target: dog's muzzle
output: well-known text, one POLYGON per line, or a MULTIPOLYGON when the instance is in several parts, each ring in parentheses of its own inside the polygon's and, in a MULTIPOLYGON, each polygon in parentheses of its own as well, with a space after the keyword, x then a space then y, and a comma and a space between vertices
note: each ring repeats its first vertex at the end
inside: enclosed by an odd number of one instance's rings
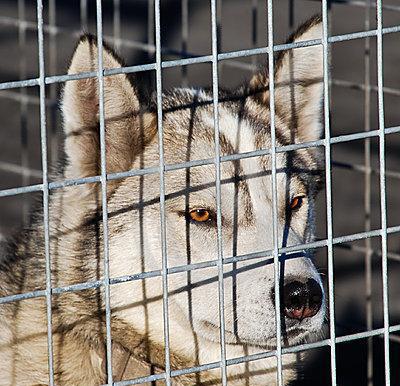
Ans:
POLYGON ((281 298, 283 302, 283 311, 285 316, 290 319, 295 319, 302 321, 303 319, 312 317, 316 315, 320 309, 322 305, 323 296, 321 286, 313 279, 309 279, 304 283, 296 280, 290 281, 284 285, 281 298))
MULTIPOLYGON (((282 314, 288 319, 300 322, 305 319, 314 317, 318 313, 322 306, 324 297, 321 283, 314 278, 310 277, 299 277, 291 276, 285 277, 280 290, 280 301, 282 314)), ((305 251, 300 251, 302 252, 282 256, 284 260, 302 257, 310 258, 310 255, 305 251)), ((271 292, 272 301, 275 306, 275 288, 273 288, 271 292)))

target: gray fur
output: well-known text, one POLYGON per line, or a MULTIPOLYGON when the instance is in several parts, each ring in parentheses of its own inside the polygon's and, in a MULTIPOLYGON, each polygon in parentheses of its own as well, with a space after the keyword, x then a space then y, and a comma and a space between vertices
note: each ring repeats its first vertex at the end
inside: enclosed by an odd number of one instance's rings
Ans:
MULTIPOLYGON (((52 191, 50 205, 52 285, 58 287, 103 279, 103 240, 102 213, 99 184, 89 184, 52 191)), ((159 175, 155 173, 108 182, 109 246, 111 278, 161 269, 160 215, 159 210, 159 175)), ((54 368, 57 385, 97 385, 105 382, 105 345, 104 296, 102 288, 53 295, 54 368)), ((223 256, 228 257, 273 249, 271 171, 271 156, 261 156, 221 164, 223 256)), ((215 171, 214 164, 166 172, 165 178, 168 263, 170 267, 215 260, 217 248, 215 213, 215 171), (203 208, 213 213, 209 222, 199 224, 188 220, 188 211, 203 208)), ((171 367, 179 368, 217 361, 220 356, 217 271, 215 267, 169 275, 171 367)), ((224 266, 226 338, 228 359, 273 348, 276 344, 275 313, 272 294, 274 282, 273 265, 259 259, 224 266)), ((111 286, 112 335, 115 346, 129 352, 134 363, 124 377, 142 376, 154 369, 162 371, 164 363, 162 292, 161 277, 111 286)), ((107 173, 158 166, 157 120, 154 111, 140 106, 136 90, 125 74, 105 78, 105 94, 107 173)), ((321 77, 322 61, 321 48, 317 46, 282 55, 277 63, 276 125, 278 146, 319 138, 322 88, 321 77), (286 84, 292 67, 299 82, 291 96, 290 85, 286 84), (288 110, 288 100, 292 100, 292 108, 288 110)), ((0 305, 0 385, 48 384, 45 298, 34 299, 0 305)), ((312 240, 314 223, 314 198, 320 187, 322 160, 316 148, 277 154, 278 204, 278 234, 281 245, 296 245, 312 240), (297 212, 288 213, 288 202, 296 195, 304 195, 304 204, 297 212)), ((206 90, 176 89, 163 95, 163 118, 165 162, 171 164, 215 157, 212 96, 206 90)), ((255 76, 249 85, 234 92, 220 95, 220 140, 222 156, 270 147, 268 76, 262 73, 255 76)), ((67 82, 62 100, 67 161, 62 177, 72 178, 99 174, 98 92, 96 79, 67 82)), ((27 230, 8 246, 1 261, 1 296, 43 289, 45 281, 43 219, 38 215, 27 230)), ((227 367, 231 385, 273 385, 276 379, 275 358, 227 367)), ((319 334, 325 315, 324 306, 317 315, 286 327, 284 344, 295 344, 319 334)), ((96 70, 97 48, 93 37, 83 37, 79 43, 72 60, 69 73, 96 70)), ((309 257, 305 254, 284 264, 283 276, 321 281, 309 257)), ((220 371, 216 370, 176 378, 174 385, 220 384, 220 371)), ((294 36, 295 40, 319 38, 321 34, 320 19, 313 19, 294 36)), ((295 356, 283 356, 285 384, 296 376, 295 356)), ((104 48, 103 59, 106 68, 121 67, 121 62, 110 49, 104 48)))

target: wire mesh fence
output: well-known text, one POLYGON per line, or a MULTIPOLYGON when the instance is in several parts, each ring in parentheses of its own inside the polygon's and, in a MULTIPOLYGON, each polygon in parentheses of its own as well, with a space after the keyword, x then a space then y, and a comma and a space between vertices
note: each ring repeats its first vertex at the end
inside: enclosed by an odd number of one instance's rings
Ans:
MULTIPOLYGON (((221 385, 230 384, 227 373, 229 366, 276 357, 276 383, 283 386, 283 355, 327 348, 328 383, 335 384, 394 385, 400 383, 400 373, 396 366, 399 356, 400 309, 396 302, 397 281, 392 278, 399 273, 400 247, 398 236, 400 229, 398 190, 399 186, 399 115, 396 107, 400 93, 396 46, 400 30, 400 8, 395 2, 338 0, 330 1, 249 2, 213 0, 209 2, 169 1, 81 1, 72 5, 67 2, 51 0, 47 2, 19 0, 17 4, 4 1, 0 25, 5 37, 10 35, 6 50, 17 50, 16 54, 4 62, 0 90, 3 114, 7 115, 7 105, 13 112, 2 129, 4 154, 0 163, 3 178, 0 193, 1 200, 17 199, 8 209, 9 201, 0 202, 3 213, 1 232, 8 236, 13 222, 19 226, 28 224, 31 201, 27 194, 41 194, 44 232, 45 280, 41 289, 0 297, 0 304, 42 297, 46 299, 49 385, 55 384, 53 340, 53 297, 62 294, 100 288, 104 291, 106 364, 107 384, 125 385, 159 381, 173 385, 175 377, 220 368, 221 385), (224 269, 229 265, 261 258, 274 266, 275 326, 281 326, 280 259, 281 254, 299 254, 305 249, 314 249, 326 271, 326 296, 329 304, 327 338, 287 347, 281 344, 281 328, 276 328, 276 348, 229 359, 226 352, 224 289, 224 269), (52 192, 93 183, 101 185, 103 275, 101 279, 58 286, 52 284, 52 258, 49 202, 52 192), (114 285, 161 277, 165 360, 162 372, 127 380, 115 380, 113 373, 111 289, 114 285), (110 275, 108 187, 114 181, 148 175, 159 175, 159 202, 161 251, 162 261, 161 268, 117 276, 110 275), (104 108, 104 81, 121 73, 139 76, 149 74, 155 85, 159 160, 158 165, 107 173, 106 119, 104 108), (273 244, 272 249, 242 254, 223 255, 221 175, 221 164, 267 155, 271 157, 273 244), (169 171, 185 170, 206 165, 215 167, 217 251, 213 260, 172 266, 168 261, 165 178, 169 171), (220 342, 220 361, 178 369, 172 368, 169 333, 169 279, 171 275, 213 268, 217 269, 220 342), (275 127, 274 74, 275 54, 293 49, 323 46, 323 139, 277 146, 275 127), (317 147, 323 148, 325 164, 325 194, 319 203, 318 214, 325 213, 325 221, 320 221, 317 240, 292 246, 281 246, 278 238, 277 155, 317 147), (98 79, 100 150, 100 174, 76 178, 63 178, 50 176, 50 165, 60 162, 62 139, 58 100, 61 85, 72 80, 98 79), (220 88, 236 83, 238 71, 246 79, 264 61, 269 69, 271 147, 221 156, 220 141, 220 88), (164 157, 163 108, 163 89, 175 85, 211 87, 215 157, 167 164, 164 157), (65 63, 83 29, 97 34, 98 57, 97 69, 89 72, 66 74, 65 63), (282 44, 280 39, 297 24, 297 20, 317 12, 322 14, 323 38, 282 44), (105 70, 102 56, 103 39, 129 56, 128 66, 105 70), (343 362, 352 363, 339 346, 353 343, 363 359, 363 375, 344 369, 343 362), (237 30, 234 11, 248 14, 248 42, 235 44, 237 30), (358 278, 355 287, 360 295, 347 304, 341 298, 352 292, 351 275, 358 278), (20 132, 9 144, 7 138, 11 129, 20 132), (144 21, 133 27, 127 15, 144 21), (18 65, 11 71, 5 71, 17 57, 18 65), (205 38, 192 37, 205 29, 205 38), (351 199, 347 196, 352 189, 356 192, 351 199), (349 73, 349 79, 335 77, 349 73), (340 326, 341 319, 351 326, 340 326)), ((307 375, 296 384, 320 384, 320 380, 307 375)))

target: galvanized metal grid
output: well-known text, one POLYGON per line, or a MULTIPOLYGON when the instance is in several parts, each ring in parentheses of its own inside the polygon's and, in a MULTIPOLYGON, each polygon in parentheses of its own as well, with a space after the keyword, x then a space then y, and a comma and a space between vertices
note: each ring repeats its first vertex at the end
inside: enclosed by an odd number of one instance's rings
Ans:
MULTIPOLYGON (((31 192, 42 192, 45 237, 46 277, 45 289, 0 298, 0 304, 24 299, 46 297, 49 374, 49 384, 54 385, 52 342, 52 295, 92 288, 104 287, 106 309, 107 357, 107 385, 130 385, 164 379, 167 385, 171 385, 171 378, 181 375, 220 368, 222 384, 227 385, 227 366, 272 357, 277 359, 277 384, 282 385, 282 355, 328 346, 331 352, 331 384, 336 386, 336 344, 369 338, 368 384, 372 385, 372 354, 371 337, 384 335, 385 385, 390 385, 389 341, 392 333, 400 331, 400 324, 389 326, 388 271, 387 262, 389 258, 400 261, 399 255, 387 251, 387 236, 400 233, 400 225, 387 227, 386 176, 400 178, 399 171, 385 171, 385 135, 400 132, 400 126, 384 127, 384 93, 400 96, 400 90, 383 86, 383 35, 400 32, 400 26, 382 27, 382 9, 400 11, 400 7, 395 5, 383 5, 381 0, 372 1, 338 0, 333 2, 365 8, 365 31, 333 36, 329 34, 329 5, 327 0, 322 1, 323 39, 290 44, 274 45, 273 16, 273 0, 267 0, 268 44, 260 48, 220 53, 218 30, 218 10, 221 0, 210 0, 212 39, 212 54, 202 56, 194 56, 187 52, 188 26, 188 0, 182 0, 182 52, 172 52, 161 47, 160 0, 149 1, 149 43, 145 44, 121 39, 120 0, 114 0, 114 36, 102 36, 102 0, 96 0, 98 51, 102 51, 103 37, 119 46, 135 47, 156 54, 156 61, 150 64, 130 66, 109 70, 103 68, 102 55, 98 55, 98 71, 78 74, 46 76, 44 58, 44 34, 48 32, 51 46, 50 67, 54 69, 56 47, 54 36, 61 33, 78 36, 80 32, 56 27, 55 0, 49 2, 49 25, 44 25, 42 0, 37 0, 37 23, 25 22, 25 0, 18 0, 18 19, 0 17, 0 24, 18 27, 20 47, 26 45, 26 30, 37 30, 38 42, 39 77, 27 80, 24 60, 20 65, 20 75, 23 80, 0 83, 0 97, 18 100, 21 104, 21 126, 23 131, 27 104, 31 103, 40 105, 40 122, 42 171, 30 169, 26 158, 22 159, 21 166, 3 163, 0 168, 20 174, 25 178, 30 175, 42 177, 42 183, 0 190, 0 198, 31 192), (281 347, 281 330, 277 327, 277 346, 275 350, 231 359, 226 359, 224 328, 224 300, 223 265, 263 257, 266 264, 274 264, 275 282, 276 326, 280 326, 279 281, 279 254, 290 253, 294 256, 306 248, 312 249, 328 247, 328 289, 330 325, 330 337, 321 341, 289 347, 281 347), (102 196, 104 244, 104 279, 56 288, 51 286, 49 219, 49 190, 94 182, 101 182, 102 196), (144 71, 156 71, 160 162, 158 167, 106 174, 104 108, 104 77, 124 73, 134 73, 144 71), (113 382, 111 346, 111 330, 110 285, 157 276, 162 276, 163 292, 165 353, 165 372, 127 381, 113 382), (108 238, 107 181, 155 173, 160 174, 160 199, 162 254, 162 269, 118 277, 109 277, 108 238), (46 86, 68 81, 96 77, 99 83, 101 175, 91 177, 49 182, 47 152, 48 144, 46 106, 54 106, 55 88, 50 89, 51 99, 46 99, 46 86), (169 268, 166 245, 164 176, 166 171, 215 164, 216 181, 218 244, 217 259, 206 262, 169 268), (272 250, 236 256, 224 257, 222 251, 221 216, 221 183, 220 166, 222 162, 249 158, 271 154, 272 168, 274 245, 272 250), (221 344, 221 361, 178 370, 171 370, 170 361, 168 310, 168 275, 216 266, 218 270, 221 344), (185 77, 187 65, 211 62, 215 136, 215 158, 175 164, 165 164, 163 155, 162 104, 162 68, 181 67, 185 77), (220 156, 219 145, 218 94, 219 81, 217 65, 224 64, 253 70, 254 66, 231 60, 256 55, 268 55, 271 96, 270 100, 272 148, 224 156, 220 156), (325 139, 279 147, 275 145, 274 76, 274 53, 279 51, 322 44, 324 68, 324 117, 325 139), (277 235, 276 154, 323 145, 325 150, 326 186, 327 238, 310 243, 280 248, 277 235), (333 267, 334 258, 333 247, 357 240, 365 240, 365 248, 351 247, 365 252, 367 292, 367 331, 360 333, 337 337, 335 329, 334 284, 333 267), (365 174, 365 212, 370 214, 371 174, 379 172, 381 225, 380 229, 372 229, 367 215, 364 232, 333 238, 332 223, 332 166, 350 168, 365 174), (331 137, 329 113, 331 84, 364 90, 365 102, 364 132, 331 137), (330 47, 333 43, 365 38, 364 85, 330 78, 329 65, 330 47), (378 253, 382 260, 383 310, 384 328, 372 329, 371 286, 371 256, 378 253), (365 139, 365 165, 354 165, 331 161, 331 145, 360 139, 365 139), (376 37, 377 59, 377 87, 370 84, 370 37, 376 37), (370 117, 370 90, 377 91, 379 124, 377 130, 371 130, 370 117), (371 168, 371 140, 374 136, 379 139, 379 171, 371 168), (374 251, 371 246, 371 237, 381 237, 381 252, 374 251), (370 29, 369 16, 372 8, 376 10, 377 29, 370 29), (25 87, 39 86, 39 98, 28 96, 25 87), (161 53, 175 53, 180 59, 163 61, 161 53), (152 39, 153 27, 155 31, 155 43, 152 39), (21 88, 19 93, 11 90, 21 88)), ((86 28, 88 24, 87 0, 81 0, 81 27, 86 28)), ((253 23, 257 20, 257 3, 253 1, 253 23)), ((258 39, 253 31, 253 43, 258 39)))

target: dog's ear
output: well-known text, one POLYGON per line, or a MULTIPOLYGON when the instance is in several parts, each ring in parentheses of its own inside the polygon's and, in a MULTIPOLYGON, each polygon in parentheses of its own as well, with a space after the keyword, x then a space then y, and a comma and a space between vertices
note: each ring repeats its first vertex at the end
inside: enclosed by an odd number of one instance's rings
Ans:
MULTIPOLYGON (((138 96, 133 85, 125 74, 104 76, 104 87, 105 137, 107 173, 130 170, 133 160, 155 133, 156 127, 156 121, 153 115, 149 113, 141 114, 138 96)), ((69 178, 92 176, 100 174, 100 140, 99 117, 99 85, 97 77, 68 81, 65 85, 62 100, 62 107, 65 137, 65 150, 68 162, 65 174, 69 178)), ((86 34, 80 40, 73 55, 69 69, 67 74, 74 74, 97 71, 98 67, 98 50, 95 37, 86 34)), ((109 47, 103 46, 103 63, 104 69, 118 68, 123 66, 121 61, 109 47)))
MULTIPOLYGON (((276 58, 274 74, 275 88, 275 106, 279 115, 290 128, 294 141, 299 142, 311 141, 319 139, 322 133, 321 116, 323 85, 323 55, 322 44, 282 51, 276 58)), ((287 43, 299 42, 318 39, 322 39, 322 24, 320 16, 316 16, 305 23, 290 37, 287 43)), ((254 76, 251 82, 251 86, 257 96, 258 101, 269 106, 269 81, 268 74, 264 72, 254 76)))

